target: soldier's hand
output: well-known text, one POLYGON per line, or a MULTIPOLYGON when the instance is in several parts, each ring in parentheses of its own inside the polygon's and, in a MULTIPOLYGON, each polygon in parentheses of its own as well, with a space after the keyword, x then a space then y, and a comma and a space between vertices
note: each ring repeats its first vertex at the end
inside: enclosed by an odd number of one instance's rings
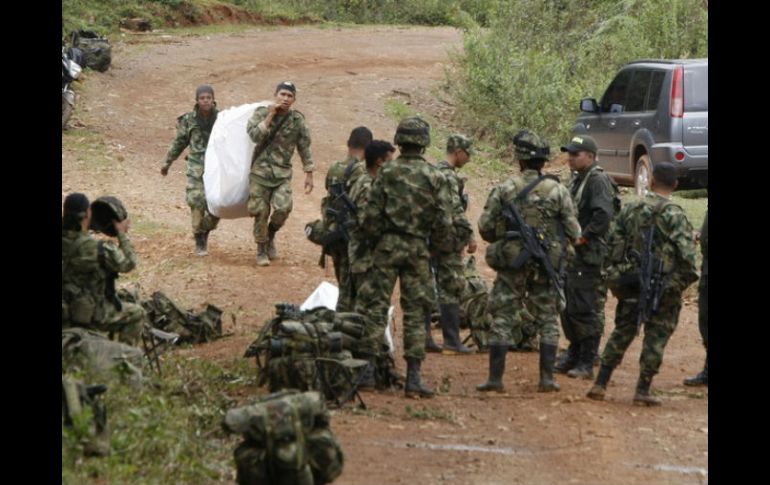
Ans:
POLYGON ((701 237, 701 232, 699 231, 693 231, 693 239, 696 243, 700 241, 701 237))
POLYGON ((115 228, 118 233, 127 233, 130 227, 130 220, 131 219, 127 218, 122 221, 116 221, 118 220, 113 221, 113 223, 115 228))
POLYGON ((312 191, 314 185, 313 184, 313 177, 312 172, 306 172, 306 176, 304 184, 305 192, 305 194, 310 194, 312 191))
POLYGON ((167 166, 165 166, 161 168, 160 172, 162 175, 163 176, 167 176, 169 169, 169 167, 167 166))
POLYGON ((476 252, 478 245, 477 247, 477 243, 475 240, 471 240, 467 246, 467 252, 468 254, 472 254, 476 252))

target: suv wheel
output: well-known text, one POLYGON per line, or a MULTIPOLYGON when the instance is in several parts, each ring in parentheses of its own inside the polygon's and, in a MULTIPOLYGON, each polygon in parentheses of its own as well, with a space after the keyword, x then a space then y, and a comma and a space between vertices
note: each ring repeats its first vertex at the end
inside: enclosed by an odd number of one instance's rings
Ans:
POLYGON ((637 160, 634 181, 635 193, 642 198, 650 189, 652 174, 652 166, 648 155, 644 154, 637 160))

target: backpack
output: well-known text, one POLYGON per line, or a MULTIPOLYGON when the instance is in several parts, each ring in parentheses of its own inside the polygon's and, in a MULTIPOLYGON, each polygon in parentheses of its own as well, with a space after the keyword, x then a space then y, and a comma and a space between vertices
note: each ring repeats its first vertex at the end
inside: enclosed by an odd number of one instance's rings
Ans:
POLYGON ((340 445, 330 427, 330 415, 321 396, 316 392, 300 392, 291 390, 268 395, 260 399, 254 404, 229 410, 224 417, 223 427, 226 431, 242 435, 244 439, 234 451, 237 473, 238 485, 319 485, 330 483, 343 472, 344 456, 340 445))
POLYGON ((144 353, 138 348, 122 343, 111 340, 96 332, 82 328, 72 327, 70 328, 62 329, 62 369, 78 368, 99 375, 117 372, 133 386, 141 386, 143 379, 144 353))
POLYGON ((98 33, 90 30, 79 30, 73 33, 73 46, 81 50, 83 54, 83 59, 84 65, 81 67, 87 67, 102 72, 107 71, 111 64, 111 46, 106 37, 100 37, 98 33))
POLYGON ((202 312, 195 312, 191 309, 184 311, 173 301, 162 292, 156 291, 150 299, 142 301, 141 305, 147 311, 148 319, 152 326, 163 331, 179 334, 178 343, 198 343, 209 342, 222 337, 222 326, 221 322, 222 310, 208 303, 202 312))
POLYGON ((464 263, 464 274, 466 281, 466 285, 460 301, 460 324, 462 328, 470 328, 471 339, 480 351, 488 348, 488 334, 490 329, 491 321, 486 310, 489 297, 489 290, 487 284, 480 274, 476 265, 475 256, 470 256, 464 263))

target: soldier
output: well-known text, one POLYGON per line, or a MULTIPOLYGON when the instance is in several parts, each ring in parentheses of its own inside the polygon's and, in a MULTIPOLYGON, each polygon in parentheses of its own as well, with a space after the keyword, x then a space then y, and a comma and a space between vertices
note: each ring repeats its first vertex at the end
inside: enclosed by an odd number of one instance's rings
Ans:
POLYGON ((701 248, 702 258, 701 275, 699 283, 699 297, 698 301, 699 313, 699 328, 703 343, 706 350, 706 356, 703 369, 701 372, 692 378, 685 379, 684 384, 690 386, 708 385, 708 212, 706 212, 702 228, 698 236, 701 248))
POLYGON ((603 400, 608 382, 615 367, 620 364, 625 352, 637 334, 639 319, 644 323, 644 337, 640 359, 640 372, 633 404, 651 406, 660 405, 661 401, 650 395, 650 385, 661 364, 665 347, 677 324, 684 290, 698 278, 692 228, 682 208, 669 200, 677 185, 676 167, 668 162, 661 162, 654 166, 650 192, 642 199, 627 204, 621 211, 609 236, 608 285, 618 299, 614 329, 605 346, 601 359, 601 366, 594 385, 587 394, 590 399, 603 400), (646 284, 640 274, 640 262, 651 258, 651 277, 646 284), (657 282, 661 282, 657 310, 649 301, 655 301, 657 282), (646 301, 639 302, 643 285, 649 284, 646 301))
POLYGON ((275 241, 275 234, 285 223, 292 209, 292 192, 291 188, 292 168, 290 162, 295 149, 299 152, 305 174, 304 188, 305 194, 311 193, 313 186, 313 175, 314 165, 310 149, 311 140, 309 131, 303 114, 291 108, 296 100, 296 86, 291 82, 285 81, 277 85, 275 92, 275 103, 268 107, 258 107, 247 124, 247 132, 256 145, 253 153, 249 184, 248 211, 254 218, 253 234, 257 247, 257 265, 268 266, 277 256, 275 241))
POLYGON ((165 178, 173 161, 177 159, 184 149, 189 146, 190 150, 187 160, 187 177, 186 200, 191 209, 192 227, 196 245, 196 254, 200 256, 208 255, 207 244, 209 233, 217 227, 219 218, 209 212, 205 194, 203 178, 206 149, 212 128, 218 115, 213 88, 208 85, 200 85, 196 91, 196 103, 193 110, 177 118, 177 134, 169 150, 160 172, 165 178))
POLYGON ((327 227, 333 227, 339 235, 335 237, 336 241, 323 248, 324 253, 330 255, 333 261, 335 274, 338 283, 339 293, 336 308, 338 312, 352 312, 353 305, 352 284, 350 274, 350 261, 348 257, 348 240, 349 234, 343 225, 350 224, 355 216, 351 207, 345 203, 345 197, 351 202, 350 193, 351 187, 366 171, 363 163, 365 147, 373 140, 372 132, 363 125, 352 130, 347 143, 348 153, 346 159, 333 163, 327 173, 325 182, 328 195, 322 201, 322 216, 327 223, 327 227))
POLYGON ((111 241, 98 241, 88 233, 92 212, 88 199, 83 193, 72 193, 65 198, 62 222, 62 284, 63 326, 77 326, 117 334, 120 341, 129 345, 137 345, 147 315, 141 305, 120 301, 115 294, 114 281, 118 273, 126 273, 134 269, 137 263, 137 257, 127 234, 130 224, 124 209, 117 199, 107 198, 121 220, 113 220, 110 227, 104 231, 117 237, 118 245, 111 241))
POLYGON ((561 283, 554 280, 556 273, 548 270, 560 267, 568 252, 572 251, 571 245, 580 235, 580 228, 568 189, 553 175, 543 175, 541 171, 550 153, 548 144, 535 134, 522 129, 512 140, 522 173, 511 177, 491 191, 479 221, 479 231, 483 239, 491 243, 487 250, 486 261, 498 273, 489 299, 488 310, 492 318, 489 345, 489 380, 476 388, 481 391, 503 391, 502 376, 504 372, 506 353, 510 344, 518 344, 522 338, 522 326, 531 321, 537 329, 540 339, 540 371, 539 392, 557 391, 561 389, 552 377, 559 335, 557 317, 563 304, 555 287, 561 283), (529 227, 536 233, 533 238, 547 263, 535 257, 531 248, 525 245, 522 234, 529 227), (514 207, 518 212, 525 227, 515 219, 514 207))
POLYGON ((372 357, 378 354, 383 339, 387 312, 396 279, 400 280, 401 304, 404 316, 404 356, 407 363, 407 376, 405 391, 406 397, 432 397, 434 392, 420 382, 420 365, 425 356, 425 338, 424 315, 429 312, 435 302, 429 265, 430 253, 438 245, 451 239, 452 233, 450 195, 445 179, 437 169, 426 161, 423 154, 430 141, 430 126, 422 119, 415 117, 401 120, 396 131, 394 142, 400 149, 399 157, 383 166, 372 184, 360 227, 363 237, 376 242, 373 251, 373 263, 356 299, 356 312, 366 315, 366 341, 372 357))
POLYGON ((462 354, 470 354, 474 351, 463 344, 459 335, 460 315, 460 301, 466 284, 462 256, 463 250, 467 247, 468 253, 474 253, 477 247, 472 226, 464 214, 467 207, 467 196, 464 192, 464 182, 456 172, 468 163, 473 152, 471 140, 460 134, 454 134, 448 138, 446 150, 446 159, 437 165, 442 174, 446 177, 451 196, 452 220, 455 232, 455 240, 450 252, 439 252, 432 262, 438 293, 441 326, 443 337, 443 350, 433 341, 430 329, 431 314, 426 315, 425 323, 426 329, 426 350, 431 351, 437 350, 447 355, 462 354))
POLYGON ((597 310, 597 302, 602 287, 602 267, 606 254, 606 238, 615 209, 614 203, 617 192, 617 186, 598 164, 596 160, 597 148, 596 142, 590 136, 579 135, 572 138, 567 145, 561 147, 561 152, 569 152, 569 164, 574 173, 569 188, 577 213, 582 232, 575 246, 576 257, 568 266, 566 282, 566 308, 563 314, 562 323, 565 336, 570 342, 569 348, 554 368, 557 372, 566 373, 570 377, 593 378, 593 361, 598 348, 603 329, 597 310))

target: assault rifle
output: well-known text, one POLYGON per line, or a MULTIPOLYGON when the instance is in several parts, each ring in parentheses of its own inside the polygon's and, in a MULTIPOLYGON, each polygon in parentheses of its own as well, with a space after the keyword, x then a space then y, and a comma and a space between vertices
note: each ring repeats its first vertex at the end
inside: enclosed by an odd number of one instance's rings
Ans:
POLYGON ((655 225, 653 221, 648 230, 642 232, 644 250, 641 254, 635 250, 629 251, 629 258, 638 262, 639 266, 639 286, 640 290, 638 304, 637 327, 638 336, 643 322, 648 322, 651 317, 656 314, 659 307, 661 298, 665 285, 665 276, 663 272, 663 259, 654 256, 654 248, 655 225))

